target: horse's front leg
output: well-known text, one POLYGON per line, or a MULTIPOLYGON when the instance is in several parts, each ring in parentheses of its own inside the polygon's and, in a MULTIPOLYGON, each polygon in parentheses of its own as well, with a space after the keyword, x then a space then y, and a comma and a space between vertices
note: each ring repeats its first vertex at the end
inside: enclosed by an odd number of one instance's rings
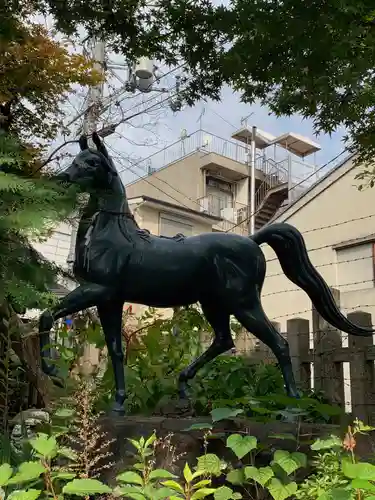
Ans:
POLYGON ((124 356, 122 340, 122 321, 123 301, 118 301, 114 300, 100 303, 97 308, 101 323, 104 333, 109 355, 112 363, 114 374, 116 391, 115 394, 115 400, 112 409, 115 415, 125 415, 124 405, 126 396, 125 391, 124 362, 124 356))
POLYGON ((107 287, 91 283, 86 283, 79 286, 60 300, 54 308, 44 311, 39 320, 39 331, 40 347, 42 362, 42 369, 45 374, 52 376, 58 376, 56 366, 48 363, 47 358, 52 358, 51 350, 48 346, 50 343, 50 332, 54 322, 63 317, 71 315, 88 308, 92 307, 108 298, 112 291, 107 287))

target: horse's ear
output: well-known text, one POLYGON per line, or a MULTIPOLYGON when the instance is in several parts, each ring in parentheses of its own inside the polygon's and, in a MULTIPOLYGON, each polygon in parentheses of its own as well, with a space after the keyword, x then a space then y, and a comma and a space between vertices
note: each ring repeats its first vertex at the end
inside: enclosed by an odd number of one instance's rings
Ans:
POLYGON ((100 138, 97 132, 93 132, 92 135, 92 139, 99 152, 100 152, 108 159, 109 159, 109 155, 107 150, 103 142, 100 138))
POLYGON ((82 135, 79 139, 79 144, 81 151, 88 149, 88 141, 86 135, 82 135))
POLYGON ((111 174, 115 176, 117 176, 118 175, 114 164, 112 159, 109 154, 106 147, 105 147, 104 143, 99 136, 97 132, 93 132, 92 135, 92 139, 99 152, 103 154, 104 157, 108 160, 108 164, 110 165, 111 174))

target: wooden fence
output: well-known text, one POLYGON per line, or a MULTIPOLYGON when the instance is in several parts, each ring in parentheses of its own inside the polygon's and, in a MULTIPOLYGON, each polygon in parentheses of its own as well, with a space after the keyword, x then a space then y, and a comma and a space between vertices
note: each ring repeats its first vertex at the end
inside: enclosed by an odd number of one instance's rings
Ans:
MULTIPOLYGON (((373 343, 373 337, 362 337, 348 336, 348 347, 342 347, 342 333, 330 325, 318 314, 316 310, 312 309, 312 325, 309 320, 298 318, 288 319, 286 332, 281 334, 288 340, 292 361, 297 382, 300 388, 307 390, 313 388, 319 391, 323 391, 330 402, 345 408, 345 391, 352 408, 351 414, 367 423, 375 425, 375 372, 374 368, 375 350, 373 343), (310 347, 310 336, 312 332, 313 348, 310 347)), ((267 362, 276 361, 269 349, 253 340, 244 343, 244 337, 240 336, 236 351, 248 356, 255 362, 261 360, 267 362)), ((346 315, 352 322, 360 326, 372 327, 372 318, 370 313, 357 310, 346 315)), ((336 301, 339 305, 339 294, 337 290, 333 290, 336 301)))

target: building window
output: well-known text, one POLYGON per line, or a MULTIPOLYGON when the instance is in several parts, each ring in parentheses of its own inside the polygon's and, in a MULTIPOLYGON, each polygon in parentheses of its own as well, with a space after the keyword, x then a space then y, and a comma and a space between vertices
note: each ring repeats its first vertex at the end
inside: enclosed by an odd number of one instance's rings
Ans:
POLYGON ((336 249, 337 255, 337 271, 338 285, 341 292, 345 292, 371 288, 374 287, 375 281, 375 246, 374 242, 367 242, 365 243, 340 249, 336 249))
POLYGON ((189 221, 181 219, 177 217, 167 214, 160 214, 160 236, 172 237, 181 232, 185 236, 191 236, 193 228, 189 221))
POLYGON ((233 185, 220 179, 208 176, 206 179, 206 194, 208 198, 209 208, 209 213, 218 216, 225 216, 222 212, 223 209, 232 209, 234 201, 233 192, 233 185))

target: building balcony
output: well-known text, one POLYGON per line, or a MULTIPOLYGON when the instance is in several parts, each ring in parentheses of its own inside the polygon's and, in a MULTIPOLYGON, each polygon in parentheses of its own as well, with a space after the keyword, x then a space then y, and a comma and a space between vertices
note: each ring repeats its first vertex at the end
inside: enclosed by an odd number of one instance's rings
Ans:
POLYGON ((247 206, 241 203, 235 202, 236 201, 229 202, 218 197, 210 194, 197 200, 200 206, 200 211, 208 214, 214 216, 219 217, 232 222, 236 224, 243 215, 246 219, 247 210, 247 206))
MULTIPOLYGON (((225 139, 203 130, 199 130, 191 134, 183 136, 176 142, 158 152, 151 155, 146 159, 136 162, 138 168, 145 170, 149 175, 166 167, 192 156, 196 157, 202 170, 207 170, 229 180, 236 181, 249 176, 248 161, 248 149, 237 141, 233 141, 229 139, 225 139)), ((263 180, 264 174, 257 170, 257 177, 263 180)))

